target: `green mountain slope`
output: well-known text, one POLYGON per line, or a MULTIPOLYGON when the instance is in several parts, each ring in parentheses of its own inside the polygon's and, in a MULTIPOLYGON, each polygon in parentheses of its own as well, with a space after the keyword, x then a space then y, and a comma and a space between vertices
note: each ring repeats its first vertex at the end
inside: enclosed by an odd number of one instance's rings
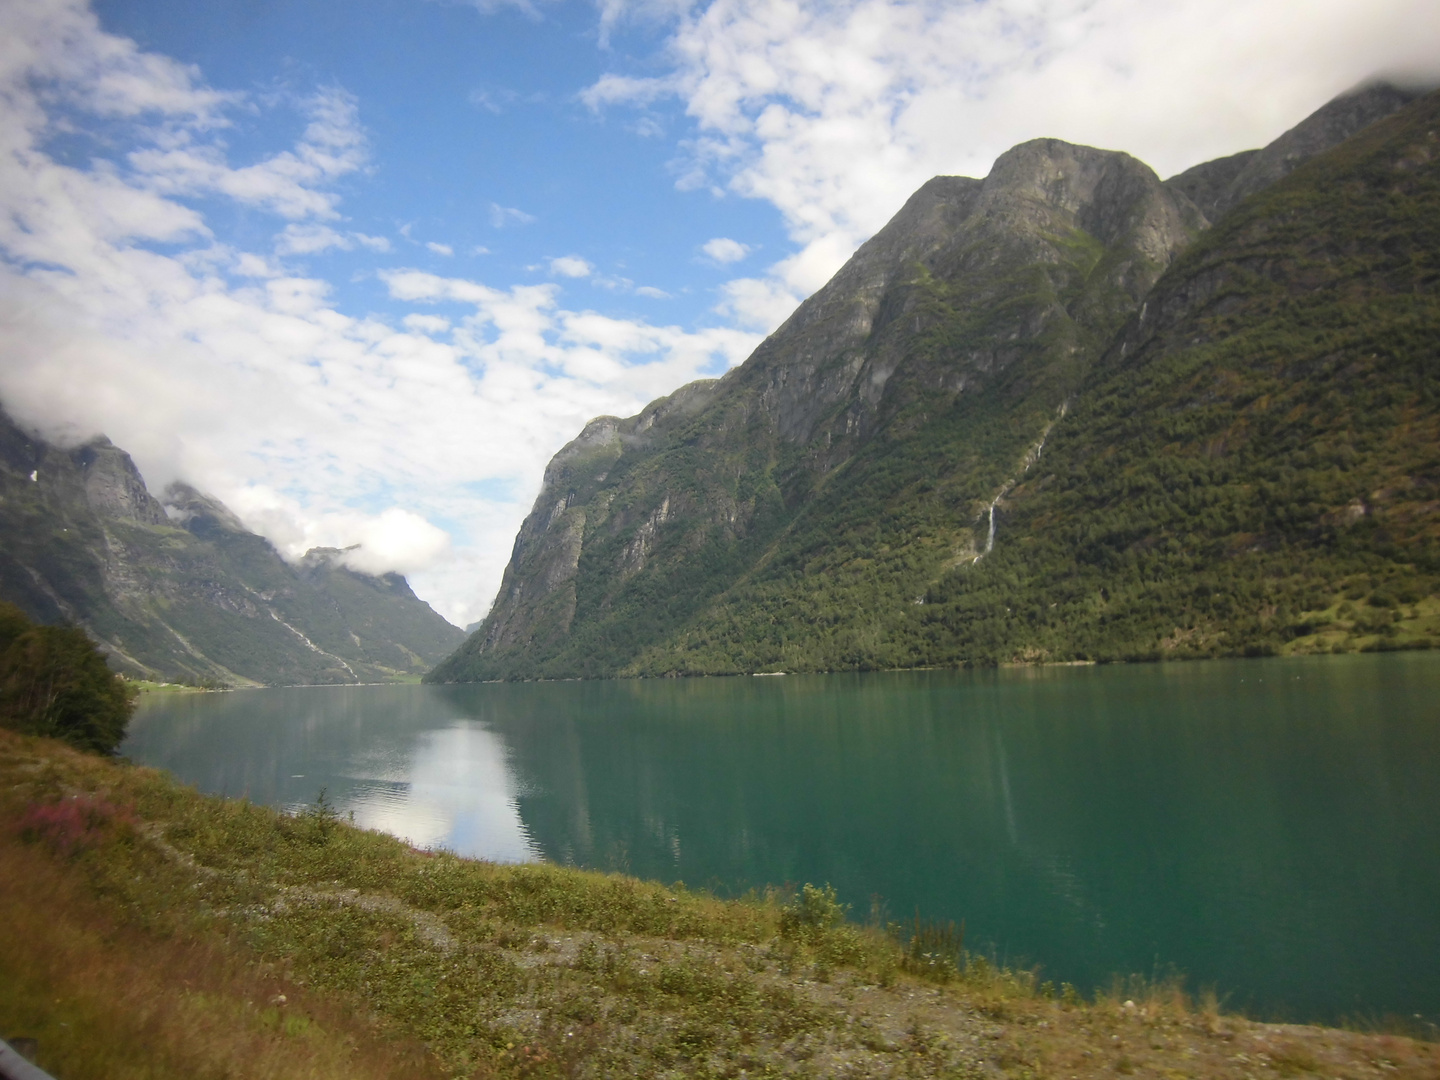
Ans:
POLYGON ((182 484, 170 487, 163 504, 149 493, 128 455, 102 438, 67 451, 25 432, 0 411, 0 595, 40 622, 72 622, 84 627, 109 653, 112 666, 131 675, 238 685, 375 681, 419 674, 455 647, 463 635, 416 598, 400 575, 369 576, 342 567, 339 552, 312 551, 298 567, 286 563, 266 540, 248 531, 222 504, 182 484))
POLYGON ((1004 154, 985 181, 938 177, 746 363, 717 382, 695 385, 627 420, 601 417, 555 459, 487 622, 429 678, 437 680, 862 668, 1428 642, 1430 449, 1436 445, 1428 381, 1414 375, 1431 323, 1429 158, 1391 176, 1378 161, 1411 160, 1410 137, 1430 123, 1431 98, 1308 166, 1296 165, 1414 97, 1377 86, 1322 110, 1268 149, 1223 163, 1204 176, 1211 205, 1258 176, 1288 178, 1240 201, 1212 230, 1185 190, 1125 156, 1042 140, 1004 154), (1377 604, 1341 612, 1347 592, 1377 604))
POLYGON ((918 632, 918 657, 1097 659, 1422 646, 1440 643, 1440 413, 1440 96, 1431 95, 1312 161, 1230 213, 1171 268, 1104 359, 1048 448, 1043 463, 1005 500, 994 551, 978 565, 947 577, 929 592, 918 632))
MULTIPOLYGON (((997 472, 1040 436, 1081 375, 1179 249, 1204 223, 1192 204, 1168 191, 1147 167, 1126 155, 1040 139, 1004 154, 986 180, 937 177, 744 364, 717 382, 694 384, 625 421, 601 417, 551 463, 537 507, 523 527, 499 598, 481 630, 430 677, 440 680, 514 676, 598 675, 630 669, 645 650, 672 640, 738 581, 773 563, 776 545, 790 543, 818 506, 846 491, 846 520, 865 534, 853 543, 908 548, 902 560, 880 572, 901 575, 911 597, 969 545, 972 502, 1004 479, 997 472), (934 483, 937 468, 947 475, 930 498, 914 501, 903 521, 861 520, 912 485, 934 483)), ((868 588, 873 574, 863 571, 845 584, 868 588)))

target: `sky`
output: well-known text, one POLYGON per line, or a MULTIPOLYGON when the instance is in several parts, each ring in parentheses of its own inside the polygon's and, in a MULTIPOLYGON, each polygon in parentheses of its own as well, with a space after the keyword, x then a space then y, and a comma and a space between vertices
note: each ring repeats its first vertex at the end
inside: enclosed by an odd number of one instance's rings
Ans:
POLYGON ((1049 136, 1133 153, 1165 177, 1201 161, 1266 143, 1334 96, 1377 74, 1433 81, 1440 72, 1440 5, 1428 0, 710 0, 0 0, 0 402, 18 420, 67 445, 103 433, 132 454, 153 492, 180 478, 218 497, 292 559, 313 546, 345 547, 356 570, 405 573, 418 595, 458 626, 484 617, 549 458, 597 414, 630 415, 652 399, 738 364, 933 174, 985 175, 997 154, 1026 139, 1049 136))

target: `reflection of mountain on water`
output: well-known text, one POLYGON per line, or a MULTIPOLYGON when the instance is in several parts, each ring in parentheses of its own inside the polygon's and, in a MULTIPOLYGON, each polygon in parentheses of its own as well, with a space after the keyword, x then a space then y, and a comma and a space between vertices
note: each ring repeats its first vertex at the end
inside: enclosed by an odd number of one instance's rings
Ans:
POLYGON ((753 680, 633 681, 439 688, 454 706, 504 736, 524 783, 518 802, 527 829, 546 858, 737 893, 762 885, 830 880, 862 911, 874 894, 936 912, 954 910, 951 873, 960 864, 979 893, 1005 889, 1005 810, 989 715, 982 715, 990 677, 962 678, 972 695, 956 697, 954 679, 893 675, 880 678, 843 676, 753 680))
POLYGON ((354 813, 356 824, 389 832, 419 846, 448 848, 501 861, 526 861, 536 855, 519 815, 506 745, 494 732, 467 719, 459 719, 423 687, 362 687, 286 689, 216 695, 173 695, 149 699, 137 716, 123 751, 132 758, 163 767, 205 791, 248 797, 260 803, 293 809, 314 801, 322 787, 340 811, 354 813))
POLYGON ((1440 737, 1431 706, 1440 681, 1437 657, 1410 655, 1056 670, 263 691, 148 701, 124 752, 209 789, 289 807, 311 802, 321 786, 362 824, 489 859, 545 858, 734 893, 769 883, 831 882, 862 917, 879 893, 895 917, 965 918, 971 943, 993 941, 1008 960, 1045 960, 1047 977, 1093 987, 1117 972, 1152 971, 1157 958, 1232 996, 1237 1007, 1288 1008, 1302 1019, 1341 1015, 1354 999, 1406 1012, 1440 1007, 1426 958, 1440 955, 1440 928, 1429 914, 1440 888, 1440 737))
POLYGON ((1422 993, 1423 975, 1384 970, 1371 953, 1376 935, 1397 934, 1393 960, 1440 950, 1440 936, 1421 911, 1440 888, 1440 859, 1417 867, 1403 852, 1440 851, 1440 826, 1417 806, 1440 810, 1436 779, 1420 767, 1440 746, 1424 710, 1440 668, 1424 659, 1392 657, 1149 667, 436 687, 451 707, 497 733, 511 750, 523 826, 545 858, 736 894, 767 883, 831 882, 862 917, 878 893, 894 917, 965 918, 972 942, 991 943, 1012 962, 1046 961, 1046 977, 1093 986, 1115 974, 1175 964, 1197 985, 1216 985, 1239 1005, 1289 1010, 1306 1019, 1340 1009, 1324 995, 1339 971, 1367 1001, 1422 993))

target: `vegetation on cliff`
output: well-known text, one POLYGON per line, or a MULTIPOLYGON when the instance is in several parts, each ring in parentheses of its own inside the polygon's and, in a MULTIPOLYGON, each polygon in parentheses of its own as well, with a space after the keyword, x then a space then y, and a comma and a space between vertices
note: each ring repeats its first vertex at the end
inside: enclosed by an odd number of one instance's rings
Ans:
MULTIPOLYGON (((1434 344, 1440 324, 1440 155, 1434 140, 1440 96, 1429 94, 1301 165, 1268 150, 1254 159, 1282 178, 1242 199, 1209 229, 1189 228, 1184 194, 1122 168, 1086 202, 1080 191, 1088 159, 1047 146, 1044 158, 1058 186, 1036 193, 1015 161, 999 163, 1009 217, 976 217, 979 196, 963 185, 944 189, 944 212, 906 209, 889 228, 930 229, 931 242, 875 239, 894 265, 861 343, 811 330, 852 286, 846 269, 745 365, 695 394, 705 401, 687 412, 658 403, 554 467, 487 625, 430 676, 436 680, 828 670, 1424 647, 1440 642, 1439 419, 1434 344), (812 398, 830 402, 787 436, 764 409, 802 374, 812 398), (550 521, 565 522, 573 569, 566 577, 550 521), (827 372, 867 373, 825 398, 827 372), (525 560, 551 558, 540 575, 525 560)), ((1409 97, 1382 87, 1325 108, 1275 145, 1319 150, 1409 97)), ((855 260, 874 278, 879 264, 863 248, 855 260)))

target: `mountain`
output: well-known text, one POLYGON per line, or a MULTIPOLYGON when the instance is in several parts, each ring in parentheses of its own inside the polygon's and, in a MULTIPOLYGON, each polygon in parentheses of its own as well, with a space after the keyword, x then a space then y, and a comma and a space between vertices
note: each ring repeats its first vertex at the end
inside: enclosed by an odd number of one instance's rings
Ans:
POLYGON ((1038 139, 1007 152, 984 180, 937 176, 739 368, 653 403, 635 417, 595 419, 551 461, 488 618, 430 680, 903 667, 1025 660, 1103 659, 1429 644, 1436 616, 1434 336, 1440 206, 1433 205, 1436 98, 1379 83, 1331 103, 1265 149, 1196 168, 1166 182, 1128 155, 1038 139))
POLYGON ((1337 145, 1374 122, 1392 114, 1421 95, 1417 89, 1379 81, 1333 100, 1262 149, 1247 151, 1196 166, 1166 181, 1166 186, 1185 193, 1212 222, 1246 198, 1284 178, 1302 162, 1337 145))
POLYGON ((400 574, 366 575, 344 567, 342 551, 315 549, 292 567, 267 540, 248 531, 222 503, 184 484, 172 485, 160 500, 151 495, 129 455, 102 436, 74 449, 59 448, 24 430, 0 410, 0 595, 40 622, 72 622, 85 628, 109 654, 112 667, 134 676, 240 686, 380 681, 419 674, 454 648, 464 635, 417 598, 400 574))

